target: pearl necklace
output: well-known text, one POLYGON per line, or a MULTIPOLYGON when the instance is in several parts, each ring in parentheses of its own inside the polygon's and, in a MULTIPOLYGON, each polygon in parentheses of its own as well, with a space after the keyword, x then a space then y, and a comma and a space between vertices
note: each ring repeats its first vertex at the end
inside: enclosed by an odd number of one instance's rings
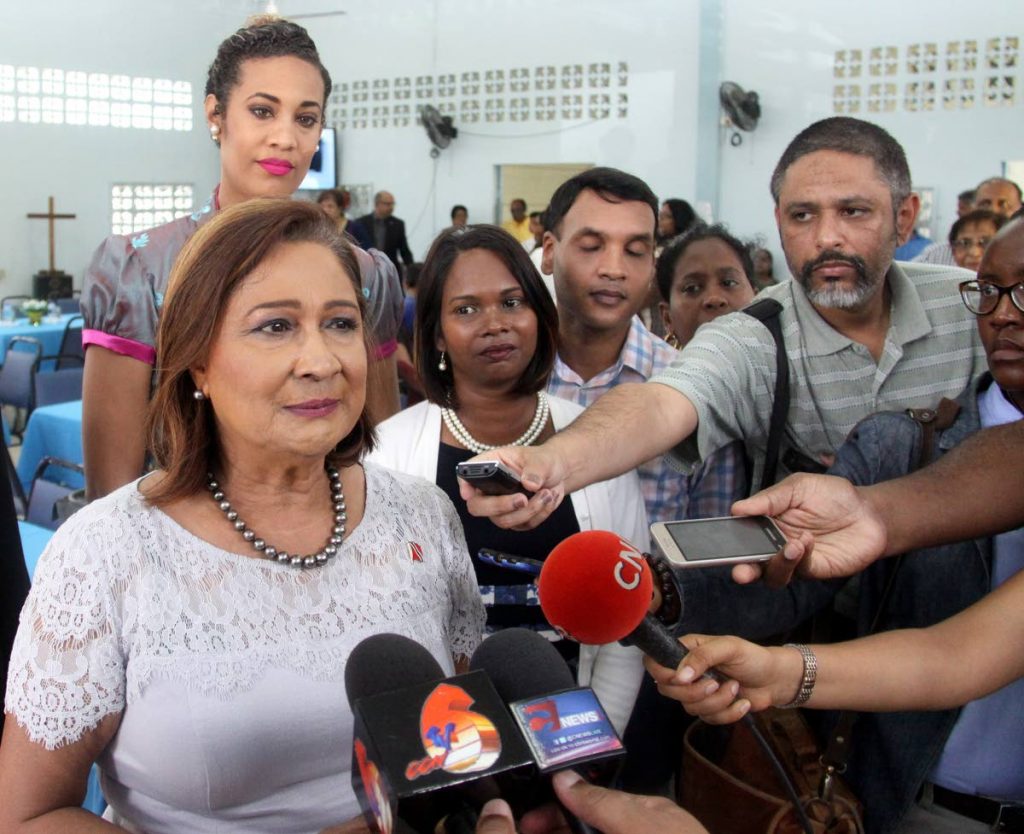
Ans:
POLYGON ((537 393, 537 406, 532 421, 524 434, 510 443, 490 445, 479 442, 472 436, 461 422, 454 410, 442 407, 441 412, 443 420, 453 437, 466 448, 478 454, 492 451, 503 446, 528 446, 535 442, 542 432, 547 422, 549 414, 549 404, 545 393, 542 391, 537 393))
POLYGON ((330 537, 324 547, 318 552, 304 557, 280 551, 260 538, 240 519, 212 474, 208 472, 208 482, 207 486, 219 508, 246 542, 250 543, 254 549, 268 559, 297 568, 309 568, 324 565, 336 555, 345 535, 347 515, 340 474, 336 469, 328 466, 327 471, 330 482, 331 498, 334 514, 334 523, 330 537))

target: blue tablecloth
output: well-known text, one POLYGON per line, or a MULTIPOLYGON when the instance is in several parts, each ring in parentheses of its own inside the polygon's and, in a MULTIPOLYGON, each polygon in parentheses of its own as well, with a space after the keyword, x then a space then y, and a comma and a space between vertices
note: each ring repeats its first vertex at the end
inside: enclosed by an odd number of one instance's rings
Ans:
POLYGON ((0 365, 5 357, 11 340, 16 336, 31 337, 41 342, 43 347, 43 355, 57 355, 60 351, 61 343, 66 325, 72 315, 62 315, 59 322, 43 322, 38 326, 31 326, 26 319, 20 319, 13 325, 0 325, 0 365))
MULTIPOLYGON (((82 435, 82 403, 80 400, 41 407, 31 413, 25 432, 17 467, 18 476, 27 494, 34 473, 41 459, 46 456, 58 457, 73 463, 83 464, 82 435)), ((84 480, 80 474, 74 471, 51 469, 49 480, 58 480, 74 488, 84 487, 84 480)))

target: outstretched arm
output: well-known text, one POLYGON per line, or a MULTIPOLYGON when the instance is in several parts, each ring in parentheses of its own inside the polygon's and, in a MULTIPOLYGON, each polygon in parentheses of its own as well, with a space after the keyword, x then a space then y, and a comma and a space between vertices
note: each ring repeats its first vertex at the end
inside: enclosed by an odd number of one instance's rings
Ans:
MULTIPOLYGON (((1024 573, 1019 573, 983 599, 957 615, 930 628, 890 631, 849 642, 812 647, 818 662, 817 681, 807 707, 872 711, 935 710, 952 708, 985 696, 1024 675, 1024 656, 1019 649, 1024 637, 1024 573)), ((783 647, 765 648, 734 637, 709 637, 690 635, 682 639, 691 650, 677 671, 644 660, 663 694, 681 701, 689 712, 715 724, 735 721, 748 711, 786 704, 794 699, 803 675, 803 658, 795 649, 783 647), (720 685, 699 677, 712 666, 729 679, 720 685)))
MULTIPOLYGON (((1024 524, 1024 420, 979 432, 936 462, 908 476, 867 487, 856 488, 843 479, 830 476, 796 475, 733 506, 734 515, 766 514, 776 517, 788 537, 812 536, 815 544, 803 554, 791 549, 788 559, 778 556, 767 566, 766 577, 776 584, 784 584, 796 568, 803 575, 826 579, 856 574, 878 558, 943 543, 998 533, 1024 524), (999 500, 992 500, 991 479, 999 478, 999 500)), ((762 576, 759 568, 747 564, 734 569, 734 578, 740 582, 751 582, 762 576)))
POLYGON ((637 383, 618 386, 601 397, 567 427, 539 447, 506 447, 482 457, 500 459, 520 473, 524 486, 536 494, 528 502, 525 495, 487 496, 465 483, 460 483, 461 493, 473 515, 491 518, 501 528, 532 529, 545 520, 566 495, 592 483, 619 475, 671 449, 693 432, 697 425, 697 412, 685 396, 671 387, 655 383, 637 383))

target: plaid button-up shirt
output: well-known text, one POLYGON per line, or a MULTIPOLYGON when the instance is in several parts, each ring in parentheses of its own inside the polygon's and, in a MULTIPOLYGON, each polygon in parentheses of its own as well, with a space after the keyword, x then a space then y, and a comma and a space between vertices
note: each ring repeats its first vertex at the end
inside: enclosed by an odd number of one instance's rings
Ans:
MULTIPOLYGON (((745 469, 742 449, 735 443, 710 456, 698 471, 687 477, 671 466, 664 455, 639 465, 638 470, 649 522, 728 515, 732 502, 743 496, 745 489, 745 469)), ((678 354, 676 350, 649 332, 638 317, 634 317, 626 340, 616 363, 586 382, 557 356, 547 388, 548 393, 588 406, 613 387, 623 383, 644 382, 668 366, 678 354)))

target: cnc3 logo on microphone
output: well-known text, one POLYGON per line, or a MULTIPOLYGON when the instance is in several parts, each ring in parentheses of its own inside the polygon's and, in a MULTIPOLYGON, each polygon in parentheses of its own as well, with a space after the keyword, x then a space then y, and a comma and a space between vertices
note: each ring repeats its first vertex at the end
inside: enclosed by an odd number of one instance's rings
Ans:
POLYGON ((411 761, 406 767, 405 775, 410 781, 439 769, 458 774, 487 770, 501 754, 501 739, 493 722, 485 716, 471 711, 474 698, 460 687, 443 682, 435 688, 423 703, 420 719, 420 738, 427 756, 422 759, 411 761))

